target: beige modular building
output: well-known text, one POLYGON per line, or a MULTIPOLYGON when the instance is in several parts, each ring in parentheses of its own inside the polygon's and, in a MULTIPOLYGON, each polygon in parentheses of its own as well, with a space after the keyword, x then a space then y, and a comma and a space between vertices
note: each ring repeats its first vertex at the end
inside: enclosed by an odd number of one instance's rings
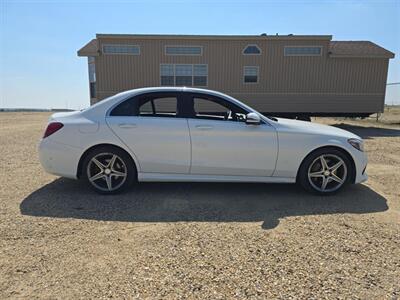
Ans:
POLYGON ((88 57, 91 105, 121 91, 142 87, 159 86, 190 86, 220 91, 230 95, 266 114, 289 116, 335 115, 364 116, 383 111, 389 59, 394 57, 393 53, 369 41, 332 41, 332 35, 270 35, 262 34, 258 36, 246 35, 159 35, 97 34, 95 38, 78 51, 78 55, 88 57))

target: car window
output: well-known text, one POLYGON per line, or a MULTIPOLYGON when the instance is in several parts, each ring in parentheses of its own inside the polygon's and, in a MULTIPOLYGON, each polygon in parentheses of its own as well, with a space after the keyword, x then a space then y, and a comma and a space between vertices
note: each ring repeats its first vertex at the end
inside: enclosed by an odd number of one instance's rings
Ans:
POLYGON ((193 106, 195 118, 202 119, 207 119, 225 121, 245 121, 245 111, 239 107, 233 104, 218 98, 203 96, 193 96, 193 106))
POLYGON ((141 99, 139 106, 139 115, 142 116, 170 117, 175 117, 177 114, 177 97, 173 96, 165 96, 155 97, 149 96, 151 97, 145 97, 141 99))
POLYGON ((110 113, 110 116, 133 116, 164 117, 173 117, 177 116, 178 97, 176 93, 166 92, 168 93, 154 92, 156 93, 151 93, 139 95, 126 100, 117 105, 110 113))
POLYGON ((139 114, 142 115, 153 115, 154 113, 154 112, 151 101, 148 101, 144 103, 139 107, 139 114))
POLYGON ((119 104, 111 111, 110 116, 132 116, 136 115, 136 107, 137 103, 136 102, 136 98, 131 98, 127 100, 126 100, 119 104))
POLYGON ((211 119, 224 120, 226 115, 228 114, 230 110, 222 105, 208 99, 204 99, 195 97, 193 99, 194 110, 197 118, 211 119))

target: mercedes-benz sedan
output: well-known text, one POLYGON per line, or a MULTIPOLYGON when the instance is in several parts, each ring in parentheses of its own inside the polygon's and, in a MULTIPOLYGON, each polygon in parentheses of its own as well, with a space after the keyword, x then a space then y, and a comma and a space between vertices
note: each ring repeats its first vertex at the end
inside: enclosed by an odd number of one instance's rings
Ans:
POLYGON ((361 138, 349 132, 333 127, 306 122, 264 116, 250 107, 227 95, 209 90, 179 87, 139 89, 123 92, 102 101, 85 110, 52 115, 39 148, 40 161, 47 172, 70 178, 85 180, 97 192, 107 194, 118 193, 137 181, 252 182, 293 183, 297 182, 307 190, 321 194, 330 194, 338 191, 348 184, 364 182, 367 178, 366 171, 367 159, 361 138))

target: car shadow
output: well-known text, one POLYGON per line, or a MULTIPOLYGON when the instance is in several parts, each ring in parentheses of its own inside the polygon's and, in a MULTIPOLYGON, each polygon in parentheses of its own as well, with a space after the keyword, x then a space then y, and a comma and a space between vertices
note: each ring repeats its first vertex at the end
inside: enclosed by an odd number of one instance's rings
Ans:
POLYGON ((375 137, 400 137, 400 129, 383 128, 379 127, 368 127, 353 125, 342 123, 338 124, 336 124, 332 125, 332 126, 346 130, 351 132, 359 136, 364 139, 369 139, 375 137))
POLYGON ((46 217, 83 219, 108 221, 143 222, 176 222, 180 221, 213 222, 263 222, 262 228, 269 229, 276 227, 279 223, 279 219, 289 216, 296 216, 345 213, 362 214, 384 211, 388 209, 385 198, 365 185, 353 185, 337 195, 326 197, 316 196, 308 194, 295 185, 281 184, 239 183, 140 183, 124 194, 109 196, 99 195, 90 190, 83 182, 59 178, 37 190, 24 199, 20 205, 20 210, 23 215, 46 217))

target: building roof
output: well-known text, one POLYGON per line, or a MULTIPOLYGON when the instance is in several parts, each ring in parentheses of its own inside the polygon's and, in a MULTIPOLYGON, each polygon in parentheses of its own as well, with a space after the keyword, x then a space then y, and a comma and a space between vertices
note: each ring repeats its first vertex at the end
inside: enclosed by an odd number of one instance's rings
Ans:
POLYGON ((96 38, 104 38, 111 39, 115 38, 120 39, 166 39, 199 40, 208 40, 212 39, 225 40, 331 40, 333 35, 295 35, 291 34, 287 35, 269 35, 265 34, 255 35, 191 35, 169 34, 96 34, 96 38))
POLYGON ((369 41, 331 41, 332 37, 331 35, 257 35, 172 35, 150 34, 96 34, 96 39, 93 39, 78 51, 78 56, 98 56, 100 52, 98 44, 98 39, 149 39, 147 40, 156 39, 166 40, 170 39, 193 40, 250 40, 254 41, 261 40, 284 40, 288 41, 293 40, 329 41, 329 57, 355 57, 378 58, 394 58, 394 53, 391 52, 369 41))
POLYGON ((78 56, 97 56, 99 55, 99 51, 97 39, 93 39, 83 47, 77 52, 78 56))
POLYGON ((366 57, 387 58, 394 58, 394 53, 391 52, 369 41, 331 41, 330 44, 329 51, 330 57, 366 57))

